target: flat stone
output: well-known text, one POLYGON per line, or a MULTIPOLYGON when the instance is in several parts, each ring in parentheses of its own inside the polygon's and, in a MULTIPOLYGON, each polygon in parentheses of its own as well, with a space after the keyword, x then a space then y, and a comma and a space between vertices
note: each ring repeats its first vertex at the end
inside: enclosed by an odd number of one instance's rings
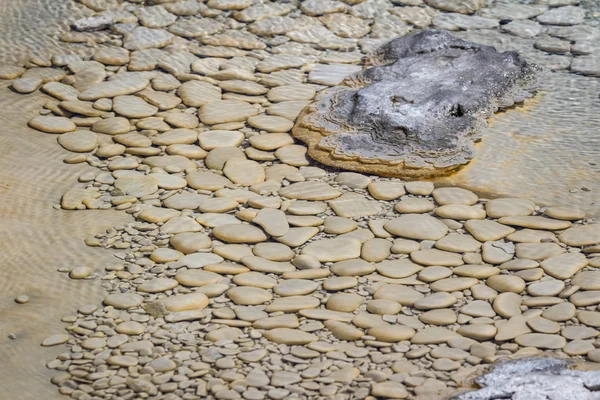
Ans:
POLYGON ((400 325, 379 325, 381 326, 376 326, 369 329, 368 335, 373 336, 379 341, 396 343, 402 341, 411 339, 415 335, 415 330, 409 327, 400 325))
POLYGON ((589 326, 597 328, 600 327, 600 312, 582 310, 578 312, 576 317, 581 323, 586 325, 589 326))
POLYGON ((437 203, 441 205, 453 204, 457 204, 472 205, 476 203, 479 197, 472 192, 466 189, 454 187, 445 187, 433 190, 432 195, 437 203))
POLYGON ((199 118, 202 123, 210 125, 227 123, 232 122, 244 121, 254 115, 258 114, 258 109, 249 103, 236 100, 221 100, 208 103, 202 106, 199 113, 199 118))
POLYGON ((172 289, 178 285, 178 283, 176 280, 168 278, 157 278, 144 282, 136 289, 140 292, 151 293, 156 293, 161 292, 172 289))
POLYGON ((327 308, 330 310, 342 312, 350 312, 354 311, 364 302, 364 298, 358 294, 348 293, 339 293, 331 296, 328 300, 326 304, 327 308))
POLYGON ((207 284, 219 282, 224 277, 220 275, 212 272, 200 270, 190 269, 192 270, 186 270, 179 272, 175 275, 175 280, 179 283, 186 286, 203 286, 207 284))
POLYGON ((465 337, 470 338, 475 340, 484 341, 492 339, 495 335, 496 337, 497 329, 495 326, 486 324, 474 324, 470 325, 464 325, 460 327, 457 331, 457 333, 465 337))
POLYGON ((223 171, 226 176, 234 183, 244 186, 250 186, 265 181, 265 172, 261 165, 254 161, 238 159, 230 159, 225 164, 223 171))
MULTIPOLYGON (((131 129, 130 123, 126 118, 122 117, 111 117, 113 118, 108 118, 95 122, 90 129, 94 132, 103 133, 111 135, 120 135, 128 133, 131 129)), ((129 145, 137 147, 147 147, 151 145, 151 141, 146 138, 146 140, 138 138, 135 142, 123 143, 129 146, 129 145)))
POLYGON ((253 127, 262 130, 269 132, 289 132, 293 126, 293 122, 286 118, 278 116, 268 115, 256 115, 248 118, 248 124, 253 127))
POLYGON ((600 224, 590 224, 588 225, 572 227, 561 233, 558 237, 560 241, 570 246, 578 247, 597 244, 600 243, 600 224))
POLYGON ((170 33, 161 29, 151 29, 144 27, 138 27, 124 35, 123 47, 129 50, 140 50, 165 47, 172 42, 174 36, 170 33))
POLYGON ((448 231, 448 227, 438 220, 428 215, 412 214, 407 214, 386 223, 384 227, 387 231, 394 235, 412 239, 427 240, 438 240, 445 236, 448 231))
POLYGON ((413 306, 415 302, 424 297, 423 294, 413 289, 406 286, 394 284, 387 284, 376 290, 373 296, 374 299, 383 299, 395 301, 400 304, 404 306, 413 306))
POLYGON ((109 295, 103 300, 104 304, 111 306, 118 309, 127 309, 137 307, 142 304, 143 300, 141 296, 131 293, 118 293, 109 295))
POLYGON ((571 286, 579 286, 583 290, 600 290, 600 272, 596 271, 583 271, 576 274, 571 280, 571 286))
POLYGON ((352 341, 358 340, 365 335, 363 331, 349 324, 341 322, 334 320, 327 320, 324 324, 326 328, 330 330, 333 335, 339 340, 352 341))
POLYGON ((425 282, 433 282, 442 279, 446 278, 452 275, 453 271, 450 268, 438 266, 430 266, 432 267, 427 267, 421 270, 418 275, 419 279, 425 282))
POLYGON ((69 340, 69 335, 65 334, 58 334, 47 337, 41 344, 44 347, 49 347, 59 345, 65 343, 69 340))
POLYGON ((560 230, 569 228, 572 224, 568 221, 565 221, 536 216, 514 216, 510 217, 502 217, 497 221, 501 224, 516 226, 521 227, 534 229, 549 230, 560 230))
POLYGON ((438 327, 430 327, 420 330, 410 339, 413 344, 434 344, 447 343, 450 339, 460 338, 461 336, 455 332, 444 328, 438 327))
POLYGON ((522 346, 529 347, 533 347, 541 349, 562 349, 566 344, 566 340, 562 337, 558 335, 545 334, 539 333, 528 333, 530 334, 521 335, 516 337, 515 340, 516 343, 522 346))
POLYGON ((448 266, 452 267, 457 266, 464 264, 464 262, 459 254, 447 252, 435 249, 430 249, 424 250, 417 251, 410 253, 410 256, 413 261, 419 264, 433 266, 448 266))
POLYGON ((556 322, 538 316, 527 320, 527 324, 534 332, 541 333, 554 334, 559 332, 561 328, 560 324, 556 322))
POLYGON ((276 298, 272 303, 265 307, 265 312, 275 312, 279 311, 286 312, 295 312, 306 309, 313 309, 318 307, 320 303, 319 299, 315 297, 309 296, 290 296, 286 297, 276 298))
POLYGON ((294 140, 289 134, 285 133, 272 133, 268 134, 256 135, 249 138, 249 143, 254 147, 258 149, 266 151, 275 150, 281 147, 288 145, 293 144, 294 140))
POLYGON ((564 251, 560 246, 554 243, 520 243, 515 246, 516 250, 516 257, 523 259, 529 259, 541 261, 551 257, 559 255, 563 253, 564 251))
POLYGON ((132 367, 138 365, 138 359, 132 356, 128 356, 122 355, 121 356, 117 355, 118 356, 112 356, 106 359, 107 364, 122 367, 132 367))
POLYGON ((76 125, 69 119, 64 117, 50 116, 37 116, 29 121, 29 126, 40 131, 48 133, 64 133, 74 131, 76 130, 76 125))
POLYGON ((322 262, 331 262, 347 260, 360 257, 361 243, 358 239, 337 239, 330 239, 322 240, 310 243, 302 249, 302 254, 312 255, 322 262))
POLYGON ((371 387, 371 395, 379 398, 402 399, 407 398, 409 395, 407 391, 404 386, 399 382, 389 381, 383 382, 373 383, 371 387))
POLYGON ((494 298, 493 305, 493 309, 501 316, 507 318, 513 317, 521 314, 520 305, 521 307, 522 299, 518 294, 510 292, 506 292, 500 294, 494 298))
POLYGON ((593 338, 597 337, 600 333, 595 329, 590 327, 580 326, 566 326, 561 329, 561 336, 569 340, 580 340, 593 338))
MULTIPOLYGON (((390 315, 394 315, 400 312, 402 308, 400 304, 394 301, 385 299, 373 299, 368 302, 367 307, 367 311, 373 314, 386 315, 384 314, 390 315)), ((334 277, 330 279, 335 279, 334 277)))
POLYGON ((285 262, 276 262, 272 261, 259 257, 250 255, 242 257, 240 261, 249 268, 254 271, 262 272, 279 274, 283 274, 289 272, 295 271, 295 267, 291 263, 285 262))
POLYGON ((117 79, 101 82, 93 85, 87 88, 78 95, 79 100, 90 101, 94 101, 103 98, 112 98, 118 96, 134 94, 146 88, 149 83, 148 79, 141 75, 133 75, 126 78, 117 79))
POLYGON ((525 243, 539 243, 544 240, 547 239, 554 241, 556 237, 554 233, 546 231, 535 230, 529 229, 522 229, 506 236, 506 239, 514 242, 525 243))
POLYGON ((279 192, 280 195, 291 199, 306 200, 330 200, 339 197, 341 193, 327 184, 322 182, 308 181, 306 182, 301 182, 295 183, 283 188, 279 192))
POLYGON ((596 305, 600 303, 600 291, 595 290, 593 291, 586 291, 578 292, 569 297, 569 301, 573 304, 578 307, 584 307, 589 306, 596 305))
POLYGON ((544 210, 544 214, 554 219, 567 220, 571 221, 578 220, 585 218, 585 212, 581 210, 569 207, 549 207, 544 210))
POLYGON ((190 310, 205 309, 209 302, 208 298, 205 294, 197 292, 198 293, 183 294, 170 297, 166 298, 160 300, 168 311, 173 312, 186 311, 190 310))
MULTIPOLYGON (((339 276, 359 276, 369 274, 375 271, 376 267, 372 264, 364 260, 360 259, 351 259, 349 260, 337 262, 330 268, 332 272, 339 276)), ((334 240, 343 240, 341 239, 331 239, 334 240)))
POLYGON ((486 217, 486 213, 483 209, 476 207, 470 206, 463 204, 449 204, 437 208, 434 210, 435 214, 443 218, 459 220, 483 219, 486 217))
POLYGON ((393 200, 398 198, 406 193, 403 182, 389 181, 376 181, 372 182, 368 185, 368 190, 371 195, 376 199, 381 200, 393 200))
POLYGON ((555 296, 564 290, 565 286, 564 282, 560 280, 549 280, 541 282, 532 284, 527 287, 527 292, 534 296, 555 296))
POLYGON ((74 152, 81 152, 81 153, 93 151, 96 147, 98 142, 97 137, 95 133, 90 131, 76 130, 76 131, 64 133, 58 137, 58 143, 62 146, 67 150, 74 152))
POLYGON ((288 246, 293 247, 297 247, 301 246, 317 234, 319 233, 319 229, 315 227, 294 227, 289 229, 285 235, 273 237, 278 241, 288 246))
POLYGON ((240 329, 232 327, 226 327, 214 330, 213 330, 206 334, 205 339, 213 342, 217 342, 221 340, 229 340, 233 341, 240 337, 244 333, 240 329))
POLYGON ((580 270, 586 267, 588 263, 587 259, 584 255, 577 253, 567 253, 548 258, 540 263, 540 267, 549 275, 553 276, 555 278, 564 280, 571 277, 580 270))
POLYGON ((279 344, 296 345, 301 345, 306 344, 317 341, 319 339, 316 335, 298 330, 294 329, 286 328, 275 328, 264 333, 265 338, 271 341, 279 344))
POLYGON ((463 306, 460 310, 461 313, 474 317, 483 317, 492 318, 496 316, 496 312, 493 309, 489 302, 480 300, 475 300, 463 306))
POLYGON ((273 297, 271 293, 267 290, 255 287, 235 287, 237 288, 232 288, 227 291, 227 295, 235 304, 242 305, 257 305, 265 303, 272 300, 273 297))
POLYGON ((129 195, 137 197, 143 197, 155 193, 158 189, 158 180, 154 177, 146 175, 148 176, 142 176, 122 177, 117 179, 114 184, 115 188, 121 190, 125 195, 129 195))
POLYGON ((349 218, 369 216, 378 214, 381 210, 381 206, 378 202, 367 200, 363 195, 356 193, 346 193, 338 198, 329 202, 330 206, 338 216, 349 218))
POLYGON ((177 89, 177 94, 182 100, 185 105, 192 107, 200 107, 213 102, 221 101, 221 89, 218 87, 206 82, 192 80, 182 83, 177 89))
POLYGON ((423 267, 414 263, 407 259, 399 259, 397 260, 389 260, 380 262, 374 266, 376 267, 378 273, 387 277, 396 279, 408 277, 413 275, 417 273, 423 269, 423 267))
POLYGON ((531 215, 535 208, 535 203, 527 199, 509 198, 502 198, 498 199, 493 199, 487 202, 485 208, 488 216, 495 219, 498 218, 512 216, 524 216, 531 215))
POLYGON ((547 11, 542 14, 537 16, 537 21, 543 24, 558 25, 567 26, 572 25, 576 25, 582 23, 585 17, 585 10, 578 7, 572 6, 567 6, 563 7, 553 8, 547 11))
POLYGON ((517 276, 509 275, 496 275, 491 277, 486 280, 486 285, 497 291, 502 293, 505 292, 521 293, 525 289, 526 285, 525 281, 517 276))
POLYGON ((547 309, 542 313, 542 317, 552 321, 558 322, 567 321, 574 317, 576 313, 576 307, 572 304, 568 302, 564 302, 552 306, 547 309))
POLYGON ((456 275, 479 279, 486 279, 492 276, 500 274, 500 269, 488 265, 472 264, 470 265, 463 265, 452 269, 452 272, 456 275))
POLYGON ((433 309, 441 309, 449 307, 453 305, 457 301, 456 297, 455 297, 448 293, 442 292, 428 295, 415 301, 414 307, 418 309, 428 310, 433 309))
POLYGON ((482 244, 469 235, 451 233, 439 240, 435 243, 435 247, 441 250, 460 253, 467 252, 475 252, 480 249, 482 244))
POLYGON ((278 295, 283 297, 292 296, 304 295, 309 294, 313 292, 318 288, 318 283, 307 280, 299 279, 290 279, 282 281, 273 288, 273 291, 278 295))
POLYGON ((307 318, 318 320, 330 320, 344 322, 349 322, 353 320, 354 314, 324 309, 303 309, 299 311, 299 314, 307 318))
POLYGON ((456 323, 457 317, 454 311, 450 309, 432 309, 434 310, 427 311, 423 313, 419 316, 419 320, 424 323, 428 324, 437 325, 450 325, 456 323))
POLYGON ((506 226, 494 221, 486 220, 470 220, 464 223, 465 229, 478 240, 482 242, 493 241, 497 241, 516 231, 514 228, 506 226))
POLYGON ((418 213, 416 214, 426 213, 433 210, 435 206, 430 200, 423 198, 407 198, 402 200, 395 204, 394 208, 397 212, 402 213, 418 213))
POLYGON ((339 85, 346 77, 361 70, 360 66, 344 64, 316 64, 311 70, 308 77, 309 82, 331 86, 339 85))

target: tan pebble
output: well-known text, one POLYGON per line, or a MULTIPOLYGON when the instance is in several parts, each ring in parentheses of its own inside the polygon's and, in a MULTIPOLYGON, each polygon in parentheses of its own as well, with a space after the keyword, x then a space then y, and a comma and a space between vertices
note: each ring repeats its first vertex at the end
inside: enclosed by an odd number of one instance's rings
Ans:
POLYGON ((76 267, 72 269, 69 273, 69 277, 72 279, 82 279, 88 277, 93 272, 92 268, 84 266, 80 266, 82 267, 76 267))

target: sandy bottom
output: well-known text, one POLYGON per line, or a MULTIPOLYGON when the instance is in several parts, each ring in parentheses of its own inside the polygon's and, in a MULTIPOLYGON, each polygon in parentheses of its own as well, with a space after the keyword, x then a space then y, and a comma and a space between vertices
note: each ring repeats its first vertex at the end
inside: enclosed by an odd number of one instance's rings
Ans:
POLYGON ((98 270, 115 261, 111 251, 90 248, 82 241, 85 237, 110 227, 131 221, 129 215, 115 210, 73 212, 53 209, 64 192, 73 186, 78 176, 91 168, 87 164, 67 165, 61 160, 70 153, 58 146, 54 135, 48 135, 26 128, 26 124, 38 111, 47 98, 39 92, 26 96, 16 94, 7 89, 8 83, 0 85, 0 97, 2 101, 2 114, 0 120, 0 234, 2 241, 0 261, 0 386, 3 390, 2 398, 37 399, 42 392, 45 399, 62 398, 49 381, 52 374, 44 365, 65 349, 59 347, 44 348, 39 345, 46 336, 64 332, 65 324, 60 321, 63 316, 75 312, 81 305, 101 303, 103 297, 99 279, 76 281, 57 271, 59 267, 86 265, 98 270), (27 304, 19 305, 13 299, 23 293, 31 298, 27 304), (13 340, 9 338, 10 332, 17 337, 13 340))
MULTIPOLYGON (((43 134, 27 127, 27 121, 37 114, 42 106, 49 98, 39 92, 24 96, 9 91, 9 81, 1 81, 0 86, 0 210, 0 236, 2 240, 0 255, 0 361, 0 398, 25 400, 42 398, 50 400, 63 398, 49 381, 53 373, 44 366, 64 350, 58 347, 46 348, 40 346, 41 341, 49 335, 63 332, 65 325, 60 319, 85 304, 98 304, 103 297, 100 280, 74 281, 56 270, 65 266, 88 265, 98 270, 115 261, 111 251, 87 247, 83 241, 86 236, 131 220, 127 214, 113 210, 74 212, 52 209, 63 193, 74 185, 78 176, 91 168, 87 164, 69 165, 61 161, 69 153, 56 144, 56 136, 43 134), (14 302, 15 297, 23 294, 30 297, 30 301, 22 306, 14 302), (10 339, 8 334, 13 334, 17 339, 10 339)), ((70 52, 74 50, 55 40, 56 35, 68 25, 66 15, 69 19, 84 15, 83 7, 67 0, 40 1, 36 0, 13 1, 1 0, 0 6, 0 64, 26 60, 28 55, 36 54, 41 56, 63 51, 70 52)))

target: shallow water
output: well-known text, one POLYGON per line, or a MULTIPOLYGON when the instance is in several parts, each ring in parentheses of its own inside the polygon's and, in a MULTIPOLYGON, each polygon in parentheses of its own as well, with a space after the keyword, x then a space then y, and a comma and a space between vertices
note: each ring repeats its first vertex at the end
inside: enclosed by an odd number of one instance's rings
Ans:
POLYGON ((552 72, 539 58, 539 52, 533 50, 533 41, 521 39, 506 40, 491 31, 483 34, 462 34, 466 38, 495 46, 504 50, 518 50, 528 58, 547 67, 547 74, 536 96, 513 109, 496 114, 484 134, 483 140, 478 144, 476 157, 468 166, 450 178, 440 179, 442 183, 461 185, 492 197, 511 195, 517 197, 529 198, 541 205, 568 205, 584 209, 592 218, 600 215, 600 108, 600 78, 583 76, 563 71, 552 72))
MULTIPOLYGON (((74 281, 55 270, 64 266, 89 265, 99 270, 114 259, 111 251, 88 248, 83 242, 84 237, 112 226, 121 224, 129 218, 125 213, 112 210, 70 212, 51 208, 86 169, 87 165, 66 165, 61 160, 69 153, 56 145, 56 138, 27 128, 26 124, 38 111, 47 98, 39 92, 26 96, 12 93, 4 81, 0 86, 0 212, 3 245, 0 258, 0 383, 3 393, 0 398, 37 399, 42 394, 44 399, 63 398, 49 382, 51 374, 44 364, 61 352, 61 348, 43 348, 38 345, 45 337, 63 331, 65 325, 59 319, 82 305, 99 303, 103 293, 98 280, 74 281), (26 293, 31 299, 27 305, 17 305, 12 299, 26 293), (10 333, 17 337, 13 341, 7 337, 10 333)), ((490 196, 508 195, 531 198, 543 204, 562 204, 580 207, 593 216, 599 216, 600 166, 600 79, 559 72, 551 75, 537 97, 523 107, 497 115, 478 146, 476 159, 458 174, 439 181, 445 184, 460 184, 490 196)), ((31 55, 47 56, 57 52, 82 51, 84 47, 57 42, 58 35, 72 21, 88 13, 84 8, 70 0, 0 0, 0 63, 24 61, 31 55)), ((500 43, 505 48, 520 48, 527 43, 500 43)))
MULTIPOLYGON (((75 184, 77 177, 91 167, 84 165, 67 165, 61 161, 69 153, 56 144, 56 137, 27 128, 27 121, 36 115, 48 97, 38 92, 25 96, 11 92, 8 88, 10 82, 2 81, 0 85, 0 207, 0 235, 2 242, 0 257, 0 376, 1 398, 22 400, 63 398, 49 380, 53 373, 44 365, 63 351, 59 348, 42 348, 40 342, 50 335, 63 332, 66 325, 59 320, 85 304, 98 304, 103 298, 99 280, 75 281, 56 271, 59 267, 82 265, 88 265, 99 271, 114 261, 113 252, 87 247, 83 241, 84 237, 129 220, 128 215, 113 210, 101 211, 72 212, 52 209, 63 193, 75 184), (31 298, 27 304, 19 305, 12 300, 23 293, 31 298), (16 339, 10 339, 9 334, 15 335, 16 339)), ((66 16, 84 15, 69 1, 17 1, 0 1, 0 63, 26 60, 28 54, 48 55, 53 52, 72 51, 46 35, 58 32, 57 27, 67 26, 66 16)))

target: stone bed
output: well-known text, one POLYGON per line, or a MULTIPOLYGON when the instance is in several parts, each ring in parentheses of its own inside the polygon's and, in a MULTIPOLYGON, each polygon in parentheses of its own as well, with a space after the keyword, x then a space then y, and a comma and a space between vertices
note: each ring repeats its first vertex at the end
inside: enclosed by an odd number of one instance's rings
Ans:
MULTIPOLYGON (((73 279, 99 279, 107 292, 103 304, 85 304, 64 319, 66 331, 47 338, 42 346, 66 345, 68 350, 46 365, 57 371, 52 381, 61 393, 77 399, 259 399, 310 398, 353 399, 398 398, 433 399, 454 395, 493 362, 541 355, 600 363, 600 271, 600 226, 572 207, 541 207, 524 198, 485 199, 468 190, 420 181, 407 182, 324 168, 307 157, 307 149, 290 135, 295 119, 317 94, 363 68, 363 56, 395 37, 432 27, 474 35, 481 29, 502 36, 536 37, 536 61, 546 68, 600 76, 596 43, 600 33, 577 0, 543 0, 525 6, 502 2, 484 6, 485 1, 403 0, 258 2, 246 0, 123 2, 80 0, 95 13, 89 20, 75 22, 61 40, 94 47, 92 59, 60 53, 47 60, 35 57, 25 66, 0 67, 0 78, 12 80, 12 89, 23 94, 41 90, 49 95, 48 102, 29 126, 57 137, 58 143, 72 153, 66 163, 87 163, 96 169, 79 177, 77 186, 65 193, 58 208, 73 210, 116 208, 134 216, 136 221, 84 239, 89 246, 115 249, 116 262, 97 272, 84 265, 61 269, 73 279), (569 64, 556 52, 577 55, 569 64)), ((592 397, 597 388, 583 385, 579 391, 592 397)), ((26 304, 26 294, 14 300, 26 304)))

